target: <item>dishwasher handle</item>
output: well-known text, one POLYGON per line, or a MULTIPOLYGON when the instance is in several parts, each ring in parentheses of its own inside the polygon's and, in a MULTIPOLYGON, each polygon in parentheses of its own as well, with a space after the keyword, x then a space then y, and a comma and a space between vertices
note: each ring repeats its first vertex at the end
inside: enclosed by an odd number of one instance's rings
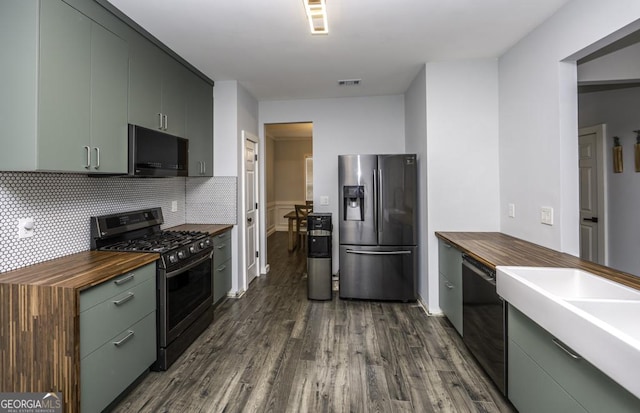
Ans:
POLYGON ((495 274, 494 272, 480 264, 477 265, 473 263, 465 256, 462 262, 463 267, 465 267, 469 270, 473 272, 481 278, 486 281, 493 285, 496 285, 495 274))

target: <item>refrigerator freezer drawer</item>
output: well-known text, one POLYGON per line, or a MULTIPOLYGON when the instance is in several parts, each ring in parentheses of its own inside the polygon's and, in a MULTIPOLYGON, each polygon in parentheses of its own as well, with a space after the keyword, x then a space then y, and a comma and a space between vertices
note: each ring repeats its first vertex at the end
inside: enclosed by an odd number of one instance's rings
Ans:
POLYGON ((413 301, 417 299, 417 246, 379 247, 341 245, 339 253, 340 265, 340 285, 339 294, 340 298, 348 298, 382 300, 413 301))

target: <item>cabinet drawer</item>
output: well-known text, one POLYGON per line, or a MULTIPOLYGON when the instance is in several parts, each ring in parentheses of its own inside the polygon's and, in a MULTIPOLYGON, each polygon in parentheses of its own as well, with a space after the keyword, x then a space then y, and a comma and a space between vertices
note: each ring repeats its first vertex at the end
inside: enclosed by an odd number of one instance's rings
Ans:
POLYGON ((100 412, 110 403, 140 375, 145 372, 156 359, 156 317, 154 311, 138 322, 113 337, 97 350, 81 361, 81 412, 100 412), (113 344, 121 341, 119 345, 113 344))
POLYGON ((214 252, 214 268, 216 268, 221 264, 231 258, 231 231, 226 232, 218 235, 213 238, 214 252))
POLYGON ((156 271, 156 266, 154 262, 102 283, 87 290, 81 292, 80 297, 80 313, 112 297, 130 289, 134 286, 150 279, 155 279, 156 271))
MULTIPOLYGON (((615 411, 620 412, 640 412, 640 400, 619 385, 586 360, 572 358, 553 341, 557 339, 525 315, 513 307, 509 305, 508 320, 508 331, 509 339, 516 344, 532 359, 589 412, 615 411)), ((512 370, 510 365, 509 369, 510 375, 512 370)))
POLYGON ((223 263, 213 268, 213 279, 214 283, 213 290, 213 302, 214 304, 218 302, 224 298, 231 289, 231 280, 232 260, 230 259, 223 263))
POLYGON ((443 312, 447 317, 461 336, 463 334, 462 325, 463 327, 462 293, 462 289, 451 282, 441 274, 439 276, 439 290, 440 306, 443 312))
POLYGON ((80 357, 83 358, 99 347, 116 334, 139 320, 156 309, 155 280, 148 280, 122 293, 115 296, 85 311, 80 314, 80 357))
POLYGON ((439 272, 443 275, 452 283, 457 287, 461 287, 462 283, 462 252, 451 245, 439 239, 439 272))
POLYGON ((547 413, 552 412, 575 413, 587 413, 577 401, 569 394, 513 341, 508 342, 508 364, 509 368, 508 381, 508 398, 521 413, 547 413))

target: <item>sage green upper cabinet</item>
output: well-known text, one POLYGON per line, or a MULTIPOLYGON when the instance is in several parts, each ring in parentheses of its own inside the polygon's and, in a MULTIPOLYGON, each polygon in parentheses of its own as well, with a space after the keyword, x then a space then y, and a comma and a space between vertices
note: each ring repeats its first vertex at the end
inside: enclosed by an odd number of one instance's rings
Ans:
POLYGON ((142 36, 137 36, 133 42, 130 60, 129 111, 129 123, 149 128, 162 130, 177 136, 185 137, 186 109, 185 84, 189 75, 187 69, 142 36))
POLYGON ((6 120, 4 132, 0 137, 0 143, 4 149, 0 155, 0 170, 108 173, 123 173, 127 171, 127 122, 126 103, 128 76, 128 46, 125 41, 60 0, 27 0, 4 3, 0 22, 0 54, 13 57, 1 65, 0 74, 2 89, 9 91, 0 96, 0 111, 6 120))
POLYGON ((91 172, 95 172, 110 173, 127 172, 128 133, 127 126, 127 108, 128 56, 129 52, 127 43, 101 26, 94 23, 92 27, 91 38, 92 43, 91 64, 91 129, 92 157, 91 172))
POLYGON ((194 75, 189 78, 188 84, 186 136, 189 140, 189 176, 200 176, 213 177, 213 90, 211 85, 198 77, 194 75))
POLYGON ((90 154, 89 135, 91 119, 90 97, 91 93, 91 20, 61 1, 41 1, 40 6, 40 31, 38 109, 38 124, 37 169, 49 170, 86 171, 90 163, 88 159, 90 154))

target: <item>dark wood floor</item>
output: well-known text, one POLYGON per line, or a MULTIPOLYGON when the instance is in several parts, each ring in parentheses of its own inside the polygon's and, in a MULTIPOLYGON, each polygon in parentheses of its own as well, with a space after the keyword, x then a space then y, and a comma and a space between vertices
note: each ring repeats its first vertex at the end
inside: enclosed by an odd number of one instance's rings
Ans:
POLYGON ((214 322, 168 371, 160 373, 152 372, 114 409, 119 412, 456 412, 513 412, 469 354, 460 338, 444 317, 428 317, 417 303, 391 303, 341 300, 336 297, 330 302, 314 302, 307 300, 304 273, 306 259, 303 251, 287 253, 287 233, 277 233, 268 238, 269 274, 256 279, 242 298, 227 300, 216 309, 214 322))

